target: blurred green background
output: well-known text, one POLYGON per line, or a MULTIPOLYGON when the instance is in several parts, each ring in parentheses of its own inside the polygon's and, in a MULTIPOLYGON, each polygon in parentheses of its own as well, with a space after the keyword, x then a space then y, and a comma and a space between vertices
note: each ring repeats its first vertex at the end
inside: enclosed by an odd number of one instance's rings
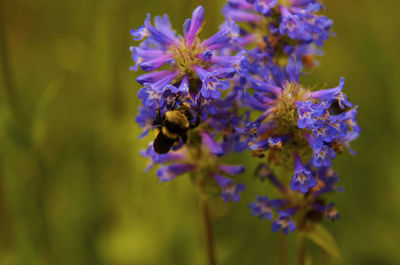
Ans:
MULTIPOLYGON (((133 122, 139 104, 136 94, 139 87, 135 82, 137 74, 128 70, 132 64, 128 47, 134 44, 128 31, 141 25, 148 11, 153 15, 169 13, 175 29, 180 31, 184 20, 199 3, 207 9, 204 35, 212 34, 223 19, 219 11, 224 1, 146 0, 70 0, 66 1, 36 0, 1 0, 0 121, 0 264, 74 264, 152 265, 157 264, 205 264, 203 228, 195 189, 186 175, 169 183, 159 184, 154 170, 146 174, 142 173, 147 162, 137 154, 152 139, 138 140, 140 128, 133 122)), ((400 110, 398 106, 400 97, 400 21, 398 14, 400 2, 396 0, 377 1, 373 0, 326 1, 327 13, 334 21, 334 30, 338 35, 326 43, 324 56, 319 58, 320 66, 308 77, 303 78, 303 83, 336 86, 341 75, 347 78, 345 91, 351 100, 359 104, 359 122, 364 132, 353 145, 358 154, 354 157, 344 153, 335 163, 347 192, 329 197, 337 203, 342 217, 334 223, 326 222, 328 229, 334 233, 343 256, 342 265, 400 264, 399 240, 400 236, 400 110)), ((216 200, 215 223, 217 253, 219 264, 276 264, 277 235, 271 232, 271 222, 253 218, 247 208, 255 193, 264 194, 271 191, 269 184, 257 182, 251 174, 256 162, 247 155, 248 172, 238 177, 249 187, 241 202, 227 206, 220 200, 216 200)), ((338 264, 310 243, 307 248, 312 254, 313 264, 338 264)), ((294 261, 296 236, 290 234, 290 262, 294 261)))

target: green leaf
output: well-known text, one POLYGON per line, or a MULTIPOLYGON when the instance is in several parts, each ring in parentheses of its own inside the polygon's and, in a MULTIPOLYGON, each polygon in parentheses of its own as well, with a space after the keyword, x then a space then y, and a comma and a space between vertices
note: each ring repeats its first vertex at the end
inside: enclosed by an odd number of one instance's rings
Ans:
POLYGON ((306 232, 305 235, 312 241, 320 247, 330 256, 340 261, 341 260, 341 256, 340 251, 331 233, 322 226, 321 225, 317 225, 311 230, 306 232))

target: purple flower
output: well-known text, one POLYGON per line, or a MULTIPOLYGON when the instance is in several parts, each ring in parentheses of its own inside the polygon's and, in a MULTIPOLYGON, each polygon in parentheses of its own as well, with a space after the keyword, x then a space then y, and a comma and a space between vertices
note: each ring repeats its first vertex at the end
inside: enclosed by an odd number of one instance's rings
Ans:
POLYGON ((201 131, 202 139, 203 143, 207 146, 208 146, 211 152, 212 153, 218 156, 222 156, 224 153, 224 152, 221 146, 205 131, 201 131))
POLYGON ((266 139, 256 142, 252 142, 249 146, 250 151, 251 150, 255 150, 264 151, 268 149, 269 149, 269 144, 267 139, 266 139))
POLYGON ((222 189, 222 195, 221 195, 224 201, 227 202, 231 199, 234 203, 240 200, 240 196, 239 192, 241 192, 245 190, 245 185, 241 183, 237 183, 230 179, 224 177, 218 174, 212 174, 212 176, 218 184, 222 189))
POLYGON ((347 100, 347 97, 342 91, 345 81, 344 77, 343 76, 340 80, 339 86, 335 88, 330 89, 326 89, 313 92, 312 91, 309 95, 310 98, 322 100, 337 100, 339 105, 341 109, 345 109, 345 106, 350 107, 354 106, 353 105, 353 104, 347 100))
POLYGON ((269 147, 273 150, 279 151, 282 150, 283 146, 282 139, 281 137, 277 137, 273 138, 274 137, 269 137, 268 139, 268 143, 269 147))
POLYGON ((295 168, 295 172, 292 178, 290 185, 291 189, 294 190, 298 191, 302 193, 306 193, 310 190, 309 189, 314 187, 317 185, 317 181, 313 175, 312 175, 311 171, 307 170, 301 161, 299 155, 296 153, 294 153, 295 168))
POLYGON ((339 214, 336 208, 335 207, 334 203, 331 203, 327 205, 315 204, 314 207, 316 210, 324 214, 326 218, 332 220, 337 220, 335 219, 339 218, 339 214))
POLYGON ((217 99, 221 97, 221 91, 219 90, 225 90, 229 88, 229 82, 225 80, 220 80, 218 77, 220 73, 217 71, 207 71, 204 69, 198 66, 194 66, 194 67, 200 78, 202 82, 201 93, 203 97, 208 98, 217 99))
POLYGON ((272 230, 273 232, 277 232, 281 229, 286 234, 288 234, 296 229, 296 226, 291 217, 293 214, 293 210, 285 210, 287 211, 283 211, 279 212, 279 216, 272 224, 272 230))
POLYGON ((174 164, 166 166, 160 168, 157 172, 157 177, 159 177, 160 182, 167 181, 167 182, 172 180, 177 176, 181 175, 187 172, 194 170, 197 166, 190 164, 174 164))
POLYGON ((331 203, 325 207, 324 212, 325 215, 327 219, 336 220, 338 217, 339 219, 339 214, 337 210, 334 206, 334 203, 331 203))
POLYGON ((168 89, 173 93, 178 93, 182 92, 184 94, 188 94, 189 92, 189 80, 187 76, 184 76, 179 86, 169 85, 166 86, 166 89, 168 89))
POLYGON ((137 30, 133 29, 131 30, 131 34, 134 40, 139 41, 137 40, 142 40, 148 36, 149 34, 149 33, 146 28, 145 26, 140 26, 137 30))
MULTIPOLYGON (((343 89, 344 79, 342 78, 340 83, 337 88, 321 90, 308 93, 306 97, 311 98, 315 101, 320 101, 319 104, 313 103, 309 100, 304 103, 298 101, 298 127, 302 129, 308 128, 312 133, 313 136, 305 135, 311 146, 314 152, 314 165, 318 167, 321 166, 330 166, 330 160, 335 157, 334 151, 339 150, 343 144, 348 147, 348 143, 358 137, 358 134, 361 130, 356 121, 357 107, 336 115, 331 114, 336 110, 332 110, 332 106, 331 102, 336 100, 342 110, 346 107, 354 106, 351 102, 341 99, 346 98, 341 91, 343 89)), ((354 152, 350 149, 350 153, 354 152)))
POLYGON ((142 133, 140 134, 139 139, 140 139, 147 135, 149 131, 152 127, 153 121, 155 117, 155 110, 151 108, 141 107, 139 107, 139 112, 137 116, 136 117, 136 121, 142 129, 142 133))
POLYGON ((291 39, 300 39, 304 41, 308 42, 312 40, 312 35, 308 32, 306 30, 305 26, 301 20, 301 18, 296 14, 292 14, 287 8, 282 5, 281 4, 280 9, 282 16, 282 21, 280 25, 280 32, 283 36, 287 34, 291 39))
MULTIPOLYGON (((152 25, 150 21, 150 14, 148 14, 145 20, 144 25, 148 33, 147 34, 151 40, 156 42, 164 48, 167 48, 171 45, 177 42, 177 38, 174 35, 168 34, 171 31, 166 32, 164 27, 160 28, 160 25, 156 25, 158 26, 157 28, 152 25)), ((168 17, 164 16, 168 22, 168 17)))
POLYGON ((256 11, 262 13, 263 15, 267 15, 270 13, 271 9, 272 8, 278 4, 278 1, 276 0, 256 0, 254 3, 254 7, 256 11))
POLYGON ((361 129, 357 123, 357 118, 356 118, 358 113, 357 110, 358 106, 357 106, 352 109, 341 114, 338 115, 340 116, 331 116, 332 118, 332 122, 334 123, 338 123, 342 124, 341 128, 342 127, 344 127, 343 125, 347 125, 346 129, 350 129, 353 131, 358 133, 361 132, 361 129))
POLYGON ((249 207, 252 212, 253 216, 259 216, 261 220, 262 219, 266 218, 265 217, 270 220, 272 220, 273 216, 273 210, 278 208, 282 206, 284 201, 280 200, 270 200, 267 196, 261 197, 263 196, 257 196, 257 201, 255 201, 249 204, 249 207))
POLYGON ((232 9, 232 6, 224 6, 223 10, 223 14, 228 18, 234 20, 232 21, 241 22, 247 22, 251 23, 260 22, 263 18, 261 15, 250 12, 247 12, 247 10, 242 11, 241 9, 245 9, 247 8, 242 5, 236 5, 236 7, 232 9), (235 8, 240 8, 238 9, 235 8))
POLYGON ((142 85, 146 83, 154 83, 159 80, 165 77, 171 73, 171 72, 167 70, 165 70, 161 71, 144 74, 140 76, 136 79, 138 83, 139 83, 142 85))
POLYGON ((323 194, 335 191, 342 192, 345 190, 342 188, 337 186, 337 184, 339 180, 339 178, 337 174, 331 167, 320 167, 314 174, 318 175, 318 179, 322 181, 323 185, 316 191, 313 194, 314 197, 317 197, 323 194))
POLYGON ((355 155, 356 153, 350 146, 350 142, 351 142, 358 138, 359 137, 359 133, 355 131, 350 131, 352 132, 348 132, 344 138, 341 140, 343 140, 342 143, 346 147, 350 154, 355 155))
POLYGON ((303 136, 306 138, 310 145, 314 153, 313 156, 312 162, 315 167, 328 166, 328 168, 332 164, 331 160, 335 158, 336 154, 334 150, 333 150, 329 147, 321 143, 321 141, 316 141, 313 136, 312 136, 308 133, 303 133, 303 136))
POLYGON ((259 140, 261 141, 252 142, 250 146, 249 144, 249 149, 252 150, 258 150, 262 151, 270 149, 274 151, 278 151, 282 150, 283 146, 283 139, 287 137, 277 137, 275 138, 271 137, 267 138, 269 139, 259 140))
POLYGON ((206 46, 209 50, 213 50, 220 49, 226 47, 228 47, 233 44, 230 42, 234 42, 237 41, 238 36, 239 32, 239 28, 237 24, 236 24, 232 21, 227 21, 221 25, 220 30, 215 34, 201 43, 201 48, 206 48, 206 46))
POLYGON ((316 167, 327 166, 331 166, 332 162, 331 160, 335 158, 336 154, 332 149, 325 145, 321 147, 319 151, 314 153, 313 158, 313 165, 316 167))
POLYGON ((188 28, 188 30, 184 32, 185 34, 186 44, 187 42, 187 44, 189 48, 192 44, 195 37, 198 33, 203 23, 204 15, 204 8, 201 6, 199 6, 193 11, 192 18, 190 21, 188 28))
POLYGON ((174 162, 182 160, 185 158, 185 154, 181 152, 170 152, 166 154, 157 154, 154 150, 152 141, 146 150, 141 150, 140 154, 144 157, 149 158, 150 162, 148 166, 145 171, 147 171, 153 167, 155 163, 161 164, 164 163, 174 162))
POLYGON ((164 55, 164 51, 160 50, 154 50, 147 47, 143 47, 143 44, 142 47, 130 47, 130 49, 132 53, 132 59, 135 63, 136 62, 135 66, 131 67, 130 70, 136 71, 138 70, 138 66, 144 61, 152 61, 159 57, 163 56, 164 55))
POLYGON ((299 102, 297 103, 298 117, 297 126, 301 129, 307 128, 311 128, 315 125, 315 121, 314 117, 322 112, 318 105, 314 104, 309 100, 305 102, 299 102))
POLYGON ((240 174, 240 173, 244 172, 244 168, 243 166, 231 165, 221 165, 217 167, 219 168, 218 169, 227 174, 232 175, 240 174))

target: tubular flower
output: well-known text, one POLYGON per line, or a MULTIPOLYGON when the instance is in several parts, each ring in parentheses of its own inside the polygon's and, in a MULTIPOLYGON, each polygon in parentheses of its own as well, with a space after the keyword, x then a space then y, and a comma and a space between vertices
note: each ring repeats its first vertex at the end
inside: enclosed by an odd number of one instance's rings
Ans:
POLYGON ((349 143, 357 138, 361 130, 357 123, 357 106, 350 102, 343 92, 345 78, 341 78, 338 87, 314 91, 298 83, 300 71, 299 67, 292 59, 285 68, 280 67, 278 72, 269 67, 258 68, 255 76, 250 75, 247 79, 254 91, 253 95, 255 110, 262 112, 255 121, 248 124, 247 129, 250 138, 249 149, 253 151, 253 155, 262 158, 267 154, 267 161, 262 163, 260 168, 267 169, 264 175, 278 190, 282 194, 282 198, 277 199, 285 202, 277 207, 265 206, 264 212, 260 210, 259 202, 252 203, 250 208, 255 216, 262 213, 269 218, 273 216, 273 212, 284 212, 274 221, 273 228, 277 232, 281 227, 286 234, 293 229, 291 215, 296 221, 300 215, 306 218, 313 215, 308 212, 314 210, 330 219, 335 219, 339 216, 337 211, 331 204, 327 204, 321 198, 322 194, 343 190, 336 185, 339 179, 335 171, 331 168, 333 160, 347 147, 350 153, 355 154, 349 147, 349 143), (273 168, 283 167, 292 173, 290 180, 275 176, 273 168), (290 208, 290 214, 285 213, 290 208))
POLYGON ((273 60, 279 65, 284 66, 280 63, 286 61, 288 57, 295 57, 299 63, 303 64, 308 68, 312 68, 315 64, 313 59, 313 55, 320 55, 322 52, 314 48, 314 46, 322 47, 324 42, 333 34, 330 31, 333 21, 325 16, 318 14, 322 7, 318 0, 296 1, 260 0, 251 1, 245 0, 229 0, 227 5, 224 6, 223 12, 226 17, 238 23, 241 27, 241 34, 242 38, 239 43, 243 48, 256 43, 256 48, 252 47, 258 56, 250 56, 252 63, 267 63, 273 60))
POLYGON ((272 230, 273 232, 277 232, 281 229, 286 234, 288 234, 296 229, 296 225, 291 218, 292 214, 293 216, 293 211, 291 210, 286 210, 288 211, 283 211, 279 212, 279 216, 272 224, 272 230))
POLYGON ((292 180, 290 186, 292 190, 296 190, 301 192, 302 193, 307 193, 309 189, 314 187, 317 185, 317 181, 309 170, 306 169, 302 163, 297 153, 294 154, 295 166, 295 172, 292 178, 292 180))
MULTIPOLYGON (((204 138, 199 150, 201 154, 200 158, 187 147, 178 150, 169 152, 166 154, 157 154, 153 148, 153 143, 150 143, 149 147, 141 152, 143 156, 150 159, 150 163, 146 170, 148 170, 156 164, 161 165, 157 172, 157 176, 160 182, 168 182, 173 180, 177 177, 186 173, 191 173, 192 175, 201 177, 198 181, 205 183, 201 185, 211 185, 215 184, 221 187, 222 191, 221 196, 224 201, 227 202, 231 200, 236 203, 240 198, 239 192, 245 191, 245 185, 237 182, 227 177, 237 175, 244 172, 244 167, 237 165, 229 165, 220 163, 218 156, 214 153, 220 153, 215 150, 216 149, 220 150, 220 147, 216 147, 217 143, 210 147, 209 141, 213 138, 204 138)), ((222 148, 220 152, 224 152, 222 148)))
POLYGON ((285 203, 281 200, 271 200, 266 196, 257 196, 257 201, 255 201, 249 204, 249 208, 250 208, 254 216, 259 216, 260 220, 261 219, 267 218, 268 220, 272 220, 273 216, 273 209, 277 209, 283 205, 285 203))

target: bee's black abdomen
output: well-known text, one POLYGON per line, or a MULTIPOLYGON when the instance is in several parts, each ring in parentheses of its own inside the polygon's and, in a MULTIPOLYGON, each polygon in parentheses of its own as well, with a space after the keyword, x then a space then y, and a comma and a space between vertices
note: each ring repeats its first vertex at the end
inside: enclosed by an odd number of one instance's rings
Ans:
POLYGON ((160 132, 155 139, 153 144, 154 150, 156 153, 160 154, 164 154, 168 152, 174 144, 176 140, 177 139, 170 138, 161 132, 160 132))

